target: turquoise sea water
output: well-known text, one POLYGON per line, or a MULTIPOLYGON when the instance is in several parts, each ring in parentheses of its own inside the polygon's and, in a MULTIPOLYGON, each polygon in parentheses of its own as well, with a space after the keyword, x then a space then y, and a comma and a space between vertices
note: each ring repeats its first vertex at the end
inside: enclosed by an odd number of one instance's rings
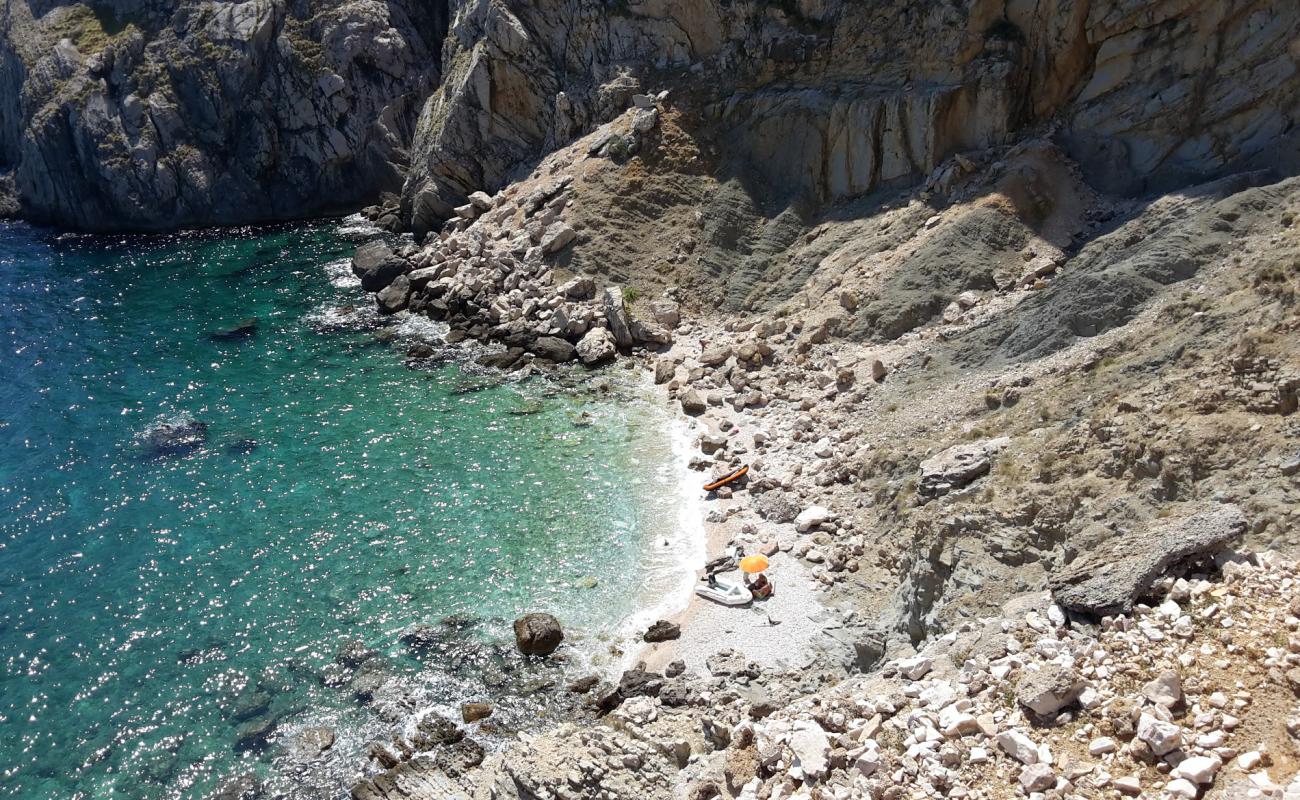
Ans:
MULTIPOLYGON (((433 333, 431 324, 380 324, 347 274, 346 257, 356 243, 334 224, 123 239, 59 235, 15 225, 0 226, 0 798, 201 797, 233 773, 282 774, 285 733, 263 751, 234 748, 239 726, 271 718, 283 733, 313 721, 338 728, 340 754, 354 752, 388 725, 321 678, 341 642, 353 637, 378 650, 437 703, 450 706, 479 692, 472 662, 413 657, 398 641, 406 628, 457 614, 470 623, 460 635, 488 643, 509 637, 509 620, 523 610, 554 610, 571 630, 580 657, 598 656, 636 608, 673 587, 682 544, 676 510, 679 471, 663 414, 620 375, 504 382, 451 362, 410 369, 402 361, 409 346, 433 333), (187 414, 208 424, 207 442, 195 451, 156 456, 136 439, 151 423, 187 414), (250 316, 258 319, 252 335, 212 336, 250 316), (635 564, 652 578, 635 591, 622 579, 635 564)), ((345 796, 346 767, 310 796, 345 796)), ((500 713, 505 724, 527 724, 533 706, 500 713)))

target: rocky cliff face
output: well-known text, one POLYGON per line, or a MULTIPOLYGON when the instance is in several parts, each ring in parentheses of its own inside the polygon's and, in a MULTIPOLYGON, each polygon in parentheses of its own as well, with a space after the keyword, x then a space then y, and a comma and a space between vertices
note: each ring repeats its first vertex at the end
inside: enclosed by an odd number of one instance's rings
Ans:
POLYGON ((89 6, 50 0, 17 0, 0 13, 0 177, 31 218, 83 228, 163 228, 287 217, 353 207, 404 180, 403 213, 420 235, 438 226, 474 190, 494 191, 525 173, 540 157, 619 114, 635 92, 670 90, 711 162, 763 203, 815 208, 898 184, 915 184, 949 156, 1048 131, 1101 190, 1136 195, 1262 164, 1300 169, 1296 108, 1300 106, 1300 10, 1288 0, 1184 0, 899 2, 676 0, 460 0, 448 4, 367 0, 265 0, 164 3, 157 0, 102 0, 89 6))
POLYGON ((242 3, 115 0, 88 5, 16 0, 0 9, 0 174, 7 172, 22 213, 33 219, 87 230, 158 229, 279 219, 349 208, 400 184, 419 104, 438 80, 437 53, 446 24, 445 5, 364 0, 251 0, 242 3))
POLYGON ((694 134, 717 149, 724 169, 741 178, 754 193, 821 204, 863 194, 882 186, 916 181, 954 152, 986 148, 1034 127, 1049 129, 1100 188, 1129 194, 1167 188, 1262 162, 1298 167, 1296 113, 1300 92, 1300 9, 1285 0, 1054 2, 980 0, 964 3, 676 0, 607 3, 594 0, 475 0, 457 5, 445 54, 446 79, 422 112, 403 200, 418 233, 434 228, 473 189, 496 190, 523 165, 620 112, 633 92, 671 88, 677 105, 687 104, 700 114, 694 134))

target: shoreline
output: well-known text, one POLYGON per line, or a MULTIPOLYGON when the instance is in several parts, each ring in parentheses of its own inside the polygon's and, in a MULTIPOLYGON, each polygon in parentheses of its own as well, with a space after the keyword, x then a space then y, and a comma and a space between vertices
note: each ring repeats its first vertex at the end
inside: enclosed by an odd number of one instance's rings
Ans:
POLYGON ((647 376, 642 373, 648 392, 645 402, 654 403, 665 416, 671 441, 672 460, 669 466, 677 475, 678 493, 676 500, 678 540, 664 540, 668 550, 679 550, 673 569, 679 573, 671 583, 671 588, 656 600, 651 600, 633 611, 619 627, 614 640, 623 652, 604 671, 616 682, 623 672, 636 666, 650 646, 641 639, 648 626, 661 619, 672 619, 687 612, 691 604, 698 599, 694 594, 695 564, 702 563, 708 552, 708 527, 704 519, 704 503, 690 488, 693 484, 689 462, 694 450, 695 426, 689 418, 673 413, 670 407, 664 407, 659 393, 647 376))
MULTIPOLYGON (((719 404, 693 416, 684 413, 674 389, 660 386, 661 397, 689 429, 688 455, 698 469, 688 468, 683 475, 686 492, 699 495, 703 554, 688 570, 690 585, 686 604, 664 619, 681 627, 680 638, 654 643, 643 643, 638 652, 646 670, 662 673, 673 661, 682 661, 687 669, 708 673, 708 660, 722 650, 734 649, 762 669, 806 669, 826 654, 822 645, 829 608, 806 566, 792 554, 793 525, 767 521, 756 511, 748 482, 727 491, 704 494, 702 486, 709 476, 735 467, 721 457, 730 449, 750 454, 751 481, 762 477, 763 458, 758 455, 753 431, 760 430, 763 410, 738 411, 719 404), (768 550, 771 566, 767 572, 776 590, 772 598, 737 607, 722 606, 693 592, 704 575, 704 564, 724 554, 733 543, 742 546, 746 555, 768 550), (728 446, 717 450, 710 466, 699 462, 706 457, 699 444, 705 436, 727 438, 728 446)), ((713 342, 723 334, 700 320, 691 336, 679 336, 673 346, 656 358, 687 363, 701 355, 692 343, 702 337, 713 342)), ((719 574, 740 581, 742 572, 734 570, 719 574)))

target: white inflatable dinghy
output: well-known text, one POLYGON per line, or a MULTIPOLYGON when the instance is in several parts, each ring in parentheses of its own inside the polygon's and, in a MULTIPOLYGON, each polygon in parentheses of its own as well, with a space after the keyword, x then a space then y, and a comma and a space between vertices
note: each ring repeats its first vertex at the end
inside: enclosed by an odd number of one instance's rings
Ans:
POLYGON ((703 584, 696 587, 695 592, 700 596, 727 606, 740 606, 751 602, 753 598, 752 593, 743 585, 720 579, 715 579, 714 585, 703 584))

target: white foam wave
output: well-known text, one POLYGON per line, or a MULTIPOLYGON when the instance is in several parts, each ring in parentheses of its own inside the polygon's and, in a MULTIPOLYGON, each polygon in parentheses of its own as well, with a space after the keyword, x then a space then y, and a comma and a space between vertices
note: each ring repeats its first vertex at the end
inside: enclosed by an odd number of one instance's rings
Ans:
POLYGON ((450 327, 444 322, 439 322, 418 314, 410 314, 402 318, 394 330, 399 337, 412 339, 430 343, 442 343, 450 327))
POLYGON ((344 218, 335 229, 338 236, 355 240, 368 238, 385 232, 360 214, 356 213, 344 218))
POLYGON ((350 256, 326 263, 323 268, 331 284, 337 288, 349 289, 354 288, 359 288, 361 284, 360 279, 353 274, 351 267, 351 261, 350 256))

